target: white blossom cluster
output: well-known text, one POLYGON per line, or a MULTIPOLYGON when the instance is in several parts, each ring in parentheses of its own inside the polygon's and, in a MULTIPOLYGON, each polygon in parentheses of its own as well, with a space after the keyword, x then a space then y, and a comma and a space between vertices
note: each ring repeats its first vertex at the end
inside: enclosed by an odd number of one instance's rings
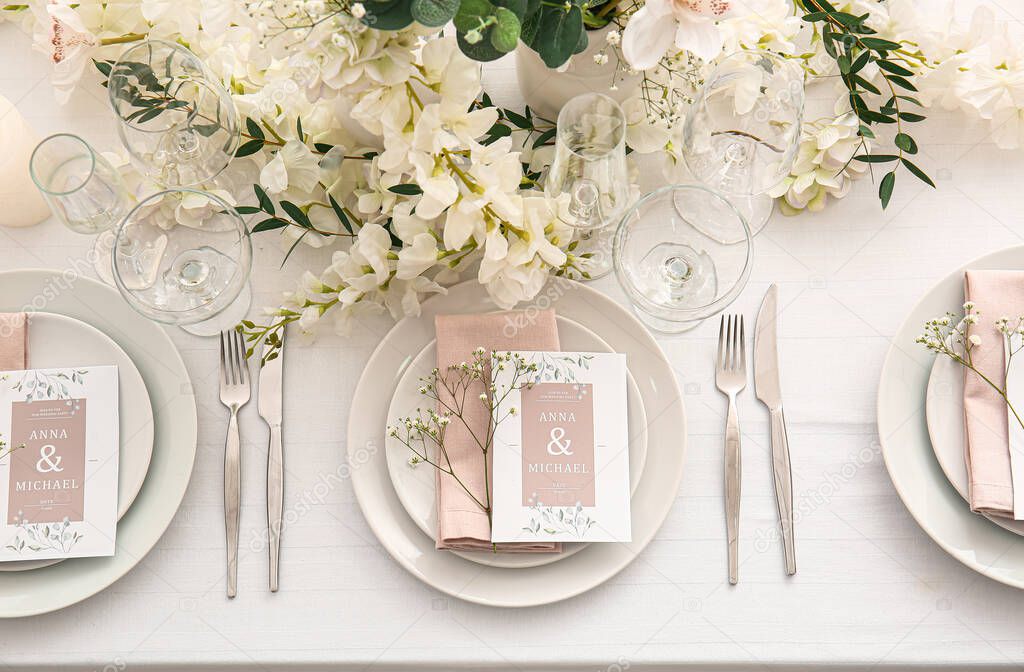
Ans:
POLYGON ((579 270, 585 261, 571 254, 572 231, 556 216, 559 205, 525 182, 522 162, 531 162, 542 152, 521 152, 525 140, 506 136, 486 145, 480 141, 499 118, 496 108, 480 104, 480 67, 458 51, 454 38, 414 24, 406 30, 388 32, 370 29, 357 20, 358 6, 325 15, 322 0, 261 0, 247 5, 228 0, 150 0, 118 4, 41 0, 31 6, 36 45, 56 63, 53 82, 60 98, 66 99, 95 59, 115 59, 127 43, 158 37, 188 45, 230 89, 240 113, 267 130, 264 150, 234 162, 223 180, 233 187, 217 193, 233 203, 253 203, 253 184, 258 184, 271 199, 298 204, 313 227, 284 227, 279 231, 286 249, 298 239, 313 246, 336 245, 326 270, 304 272, 298 286, 272 315, 309 331, 328 314, 343 333, 358 312, 386 309, 394 316, 418 315, 421 297, 439 292, 471 268, 497 304, 507 308, 536 295, 551 272, 579 270), (300 41, 267 18, 308 17, 300 41), (353 230, 347 233, 330 200, 342 207, 353 230))

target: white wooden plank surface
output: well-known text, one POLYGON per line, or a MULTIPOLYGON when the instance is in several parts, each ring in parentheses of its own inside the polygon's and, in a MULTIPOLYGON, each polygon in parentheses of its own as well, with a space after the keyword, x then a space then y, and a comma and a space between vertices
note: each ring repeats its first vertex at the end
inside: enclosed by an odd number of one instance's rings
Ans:
MULTIPOLYGON (((752 319, 769 282, 781 283, 781 353, 798 510, 799 575, 787 580, 783 575, 768 455, 767 413, 749 390, 740 400, 745 449, 741 584, 727 586, 721 484, 724 401, 714 389, 711 363, 717 325, 706 324, 682 338, 662 340, 685 394, 691 434, 685 477, 668 521, 651 545, 631 566, 606 584, 576 599, 542 608, 508 611, 471 605, 428 589, 394 563, 368 530, 346 480, 322 485, 341 465, 349 405, 362 364, 391 323, 383 319, 365 322, 347 339, 325 336, 313 346, 289 349, 286 382, 287 507, 300 512, 284 536, 281 593, 267 592, 265 552, 253 541, 264 520, 265 428, 252 403, 241 412, 245 450, 239 597, 231 603, 224 598, 221 495, 222 440, 227 418, 215 395, 215 343, 171 330, 194 378, 200 413, 199 453, 190 488, 172 526, 151 554, 130 574, 97 596, 57 613, 0 624, 0 663, 17 670, 48 666, 114 670, 147 666, 275 668, 288 665, 385 669, 417 663, 434 667, 578 667, 610 671, 678 663, 759 666, 766 664, 874 664, 1024 665, 1023 594, 977 575, 948 556, 917 527, 893 491, 878 450, 875 422, 875 392, 883 354, 908 309, 935 280, 971 258, 1024 240, 1024 153, 1001 152, 959 116, 934 113, 919 137, 923 165, 940 184, 936 192, 903 178, 888 212, 880 212, 871 183, 862 182, 850 197, 819 215, 775 219, 757 241, 756 267, 749 286, 734 306, 752 319)), ((100 147, 115 141, 101 88, 85 86, 70 107, 56 106, 47 83, 48 65, 16 27, 0 25, 0 94, 10 98, 39 132, 73 131, 100 147)), ((0 268, 65 267, 82 257, 92 242, 51 222, 29 230, 0 229, 0 268)), ((316 263, 323 253, 301 252, 279 273, 281 252, 260 236, 255 281, 257 303, 272 303, 304 263, 316 263)), ((487 80, 499 101, 517 102, 513 64, 507 59, 488 68, 487 80)), ((622 301, 613 280, 597 285, 622 301)))

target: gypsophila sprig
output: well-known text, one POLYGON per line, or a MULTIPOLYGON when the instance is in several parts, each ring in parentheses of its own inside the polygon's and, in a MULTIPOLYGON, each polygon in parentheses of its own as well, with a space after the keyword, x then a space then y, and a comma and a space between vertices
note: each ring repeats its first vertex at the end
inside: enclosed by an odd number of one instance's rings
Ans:
POLYGON ((409 465, 413 467, 425 462, 452 478, 487 516, 490 523, 492 512, 489 472, 490 455, 496 428, 505 420, 518 414, 514 407, 506 407, 502 404, 512 392, 532 386, 537 367, 518 354, 509 352, 489 354, 483 347, 474 350, 471 361, 450 365, 444 371, 434 368, 430 374, 419 379, 418 393, 433 404, 431 408, 417 408, 414 415, 397 418, 387 429, 388 435, 397 440, 410 451, 409 465), (475 492, 468 487, 450 458, 446 441, 447 432, 453 422, 462 426, 482 453, 484 493, 475 492), (466 412, 472 404, 482 404, 486 410, 488 420, 486 428, 476 427, 466 420, 466 412), (489 382, 491 368, 512 369, 511 381, 499 387, 489 382))
MULTIPOLYGON (((1024 427, 1024 420, 1011 403, 1006 390, 1006 384, 998 385, 975 365, 973 353, 976 348, 985 347, 1002 347, 1003 343, 986 343, 979 334, 971 333, 971 327, 980 324, 981 316, 973 302, 968 301, 963 306, 964 316, 960 318, 950 312, 939 318, 935 318, 925 323, 924 332, 914 341, 940 356, 946 356, 977 375, 1001 397, 1022 427, 1024 427)), ((1011 337, 1024 335, 1024 316, 1014 317, 1002 316, 993 321, 993 326, 1010 345, 1006 350, 1004 380, 1013 357, 1024 349, 1024 339, 1012 339, 1011 337)))

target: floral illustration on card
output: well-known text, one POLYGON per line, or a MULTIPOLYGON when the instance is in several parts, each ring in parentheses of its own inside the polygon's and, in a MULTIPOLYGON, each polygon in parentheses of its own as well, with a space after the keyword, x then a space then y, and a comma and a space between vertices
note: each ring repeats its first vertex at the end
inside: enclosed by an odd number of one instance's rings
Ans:
POLYGON ((45 523, 31 523, 21 515, 17 525, 18 532, 5 547, 20 554, 29 553, 36 553, 44 551, 65 554, 71 551, 78 542, 84 537, 82 533, 72 528, 70 520, 66 517, 59 522, 45 523))
POLYGON ((584 353, 568 353, 564 354, 552 352, 538 353, 538 369, 530 383, 557 382, 577 382, 579 373, 590 369, 590 365, 593 355, 584 353))
POLYGON ((54 372, 43 370, 27 370, 13 375, 8 373, 5 379, 13 379, 11 390, 25 394, 25 401, 33 401, 59 399, 70 399, 73 388, 80 388, 84 383, 84 378, 88 373, 88 369, 71 369, 54 372))
POLYGON ((597 521, 584 511, 582 504, 577 502, 575 506, 545 506, 538 500, 533 506, 529 507, 530 515, 529 523, 522 528, 524 532, 528 532, 537 536, 563 534, 570 534, 577 538, 583 539, 586 533, 597 521))

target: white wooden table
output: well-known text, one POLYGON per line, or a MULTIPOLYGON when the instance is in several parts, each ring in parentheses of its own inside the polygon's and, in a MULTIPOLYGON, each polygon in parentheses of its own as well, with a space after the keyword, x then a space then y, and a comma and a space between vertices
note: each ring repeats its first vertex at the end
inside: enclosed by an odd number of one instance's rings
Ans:
MULTIPOLYGON (((756 270, 735 307, 751 320, 770 281, 781 284, 781 358, 797 500, 798 575, 784 577, 769 462, 767 414, 748 387, 739 404, 745 450, 740 585, 727 586, 722 489, 722 437, 726 402, 714 389, 712 359, 718 324, 706 324, 683 337, 662 340, 685 396, 689 425, 685 477, 668 520, 647 550, 613 580, 573 600, 538 608, 510 611, 472 605, 428 589, 391 560, 366 525, 348 482, 335 477, 344 456, 348 408, 362 364, 391 323, 383 319, 362 323, 348 339, 326 335, 313 345, 289 348, 285 384, 286 508, 300 513, 284 533, 280 594, 267 592, 267 556, 257 536, 265 523, 264 485, 267 431, 252 403, 241 412, 244 442, 242 536, 238 599, 225 599, 221 475, 226 414, 216 397, 216 343, 171 330, 193 377, 200 417, 199 448, 192 481, 178 515, 154 550, 130 574, 93 598, 57 613, 0 624, 0 663, 17 670, 40 667, 118 670, 150 667, 384 669, 415 664, 442 669, 489 665, 617 671, 686 662, 698 668, 788 665, 1024 664, 1024 594, 978 575, 948 556, 918 528, 894 492, 880 456, 875 421, 875 391, 884 354, 905 313, 937 278, 978 255, 1021 242, 1024 232, 1024 152, 1001 152, 959 116, 935 113, 918 134, 922 163, 940 186, 936 192, 901 176, 891 207, 881 212, 871 182, 861 182, 851 196, 818 215, 775 219, 757 239, 756 270)), ((48 64, 16 27, 0 24, 0 88, 39 132, 74 131, 101 148, 116 141, 101 87, 84 85, 69 107, 57 107, 47 82, 48 64)), ((84 256, 92 241, 51 221, 31 229, 0 228, 0 268, 65 268, 84 256)), ((272 305, 305 263, 321 263, 324 252, 300 252, 279 272, 282 253, 266 234, 257 238, 256 304, 272 305)), ((490 66, 487 79, 500 101, 517 102, 511 61, 490 66)), ((622 301, 612 279, 596 285, 622 301)))

